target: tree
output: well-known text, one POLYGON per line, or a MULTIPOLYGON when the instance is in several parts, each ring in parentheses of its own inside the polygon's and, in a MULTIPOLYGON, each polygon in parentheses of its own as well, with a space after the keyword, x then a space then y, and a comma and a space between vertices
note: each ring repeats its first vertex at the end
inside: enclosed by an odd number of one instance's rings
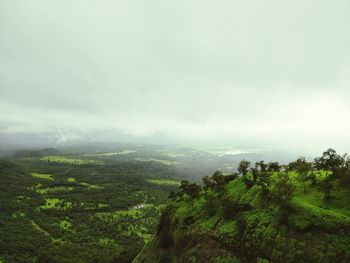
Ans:
POLYGON ((202 188, 198 185, 194 183, 190 183, 188 187, 188 191, 187 194, 192 197, 198 197, 200 193, 201 189, 202 188))
POLYGON ((331 198, 331 192, 330 192, 333 187, 333 183, 331 181, 329 177, 327 177, 319 183, 320 188, 324 191, 325 195, 325 199, 328 200, 332 199, 331 198))
POLYGON ((260 168, 258 169, 262 172, 265 172, 267 168, 267 165, 263 160, 255 163, 256 168, 260 168))
POLYGON ((171 191, 169 194, 168 198, 174 200, 176 199, 177 195, 174 191, 171 191))
POLYGON ((214 185, 218 188, 222 188, 220 187, 226 184, 226 182, 225 177, 223 173, 222 172, 218 170, 219 171, 217 171, 212 175, 212 179, 214 183, 214 185))
POLYGON ((350 184, 350 159, 348 155, 344 155, 343 158, 344 158, 344 162, 342 166, 342 167, 337 168, 336 172, 336 177, 340 179, 341 184, 348 185, 350 184))
POLYGON ((289 201, 293 198, 295 189, 294 185, 289 181, 289 177, 287 173, 280 173, 279 177, 278 177, 272 186, 270 191, 270 195, 271 199, 282 207, 287 207, 289 201))
POLYGON ((339 168, 337 171, 337 178, 339 178, 340 183, 344 185, 349 185, 350 183, 350 169, 346 168, 339 168))
POLYGON ((319 183, 319 187, 324 191, 326 200, 330 200, 331 198, 331 190, 333 187, 333 182, 332 184, 331 179, 329 176, 329 172, 330 170, 334 178, 335 177, 339 177, 339 174, 341 174, 340 170, 344 167, 346 166, 346 159, 345 161, 346 156, 342 156, 338 154, 335 150, 330 148, 324 152, 323 153, 321 157, 315 158, 315 167, 320 170, 324 170, 326 172, 325 177, 326 178, 319 183))
POLYGON ((321 157, 315 158, 314 162, 317 169, 326 171, 326 177, 328 177, 328 171, 331 171, 334 176, 336 176, 336 174, 337 168, 342 167, 345 163, 344 157, 338 154, 335 150, 330 148, 324 152, 323 153, 321 157))
POLYGON ((171 209, 172 208, 168 207, 162 212, 160 219, 160 220, 157 231, 157 235, 159 239, 159 241, 160 247, 164 248, 168 248, 174 245, 174 241, 172 237, 170 229, 171 227, 171 209))
POLYGON ((306 192, 306 183, 309 179, 308 174, 312 169, 312 164, 306 161, 305 157, 301 157, 296 160, 297 161, 292 162, 288 165, 289 169, 291 169, 295 171, 299 174, 299 180, 303 183, 304 193, 306 192))
POLYGON ((252 187, 254 185, 254 181, 252 180, 251 180, 245 176, 244 178, 243 176, 243 181, 248 189, 252 187))
POLYGON ((280 170, 280 166, 278 162, 269 162, 267 166, 267 170, 270 172, 279 172, 280 170))
POLYGON ((239 164, 238 168, 238 172, 244 176, 242 177, 246 177, 247 173, 248 173, 248 169, 250 165, 250 162, 246 160, 242 160, 239 164))
POLYGON ((223 197, 221 200, 221 204, 222 208, 223 218, 227 220, 228 219, 232 219, 239 211, 239 203, 238 201, 228 197, 223 197))
POLYGON ((308 177, 311 182, 312 185, 315 186, 317 185, 317 179, 315 174, 314 171, 311 171, 310 175, 308 177))
POLYGON ((217 188, 215 189, 220 189, 224 186, 229 182, 237 178, 237 174, 233 174, 227 175, 224 174, 220 171, 216 171, 211 177, 207 176, 203 177, 202 182, 203 180, 205 190, 212 189, 217 188))
POLYGON ((194 183, 191 183, 187 180, 182 180, 179 187, 180 189, 180 193, 189 195, 189 196, 193 197, 197 197, 199 194, 201 189, 200 186, 194 183))
POLYGON ((182 180, 180 183, 180 184, 179 188, 182 193, 186 193, 188 189, 188 187, 190 183, 188 180, 182 180))
POLYGON ((251 168, 251 172, 253 177, 253 182, 256 183, 257 179, 258 178, 260 173, 258 169, 256 168, 251 168))
POLYGON ((344 164, 343 165, 345 169, 350 170, 350 158, 346 153, 343 157, 344 161, 344 164))
POLYGON ((266 172, 262 172, 264 173, 260 173, 257 179, 256 185, 257 184, 262 190, 262 194, 264 197, 268 196, 269 193, 269 189, 271 185, 271 174, 266 172))
POLYGON ((217 206, 216 201, 213 195, 209 195, 207 198, 205 205, 205 211, 209 214, 207 215, 212 216, 216 214, 216 212, 217 206))
POLYGON ((213 177, 206 176, 202 178, 202 181, 204 185, 204 189, 206 190, 213 189, 215 185, 215 183, 212 178, 213 177))

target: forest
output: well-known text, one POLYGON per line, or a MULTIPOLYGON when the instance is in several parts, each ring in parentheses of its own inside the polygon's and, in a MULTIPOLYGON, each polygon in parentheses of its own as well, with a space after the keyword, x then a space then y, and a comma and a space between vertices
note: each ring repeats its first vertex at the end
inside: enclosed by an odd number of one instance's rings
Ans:
POLYGON ((173 177, 168 165, 158 161, 144 161, 114 157, 132 153, 120 150, 116 155, 103 153, 83 153, 69 154, 67 150, 64 154, 54 149, 18 151, 0 160, 0 211, 0 262, 131 262, 138 252, 150 239, 155 232, 160 212, 168 196, 168 192, 178 187, 179 181, 173 177))

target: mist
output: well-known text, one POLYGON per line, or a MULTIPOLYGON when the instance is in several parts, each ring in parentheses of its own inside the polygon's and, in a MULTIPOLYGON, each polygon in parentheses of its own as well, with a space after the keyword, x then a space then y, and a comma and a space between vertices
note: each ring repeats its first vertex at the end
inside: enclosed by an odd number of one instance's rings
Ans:
POLYGON ((350 44, 349 23, 350 2, 346 1, 210 1, 59 1, 19 1, 1 0, 0 5, 0 136, 3 142, 29 143, 35 135, 39 141, 57 144, 73 141, 125 141, 213 145, 226 145, 239 147, 303 149, 310 152, 332 147, 349 152, 350 106, 350 44))

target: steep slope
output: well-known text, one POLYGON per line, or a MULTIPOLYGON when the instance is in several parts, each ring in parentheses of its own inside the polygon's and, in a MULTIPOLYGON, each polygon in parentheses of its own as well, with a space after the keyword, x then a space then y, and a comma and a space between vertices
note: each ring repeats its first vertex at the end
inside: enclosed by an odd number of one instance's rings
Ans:
POLYGON ((161 217, 157 235, 143 250, 132 263, 165 262, 263 262, 350 262, 350 219, 349 214, 350 210, 346 203, 350 194, 348 190, 342 188, 337 189, 338 196, 328 203, 322 202, 322 191, 319 201, 312 199, 317 197, 317 190, 309 185, 305 194, 301 185, 296 183, 295 195, 287 207, 282 206, 265 197, 260 187, 256 184, 248 188, 241 177, 226 184, 223 189, 202 191, 198 197, 192 198, 186 195, 169 202, 161 217))

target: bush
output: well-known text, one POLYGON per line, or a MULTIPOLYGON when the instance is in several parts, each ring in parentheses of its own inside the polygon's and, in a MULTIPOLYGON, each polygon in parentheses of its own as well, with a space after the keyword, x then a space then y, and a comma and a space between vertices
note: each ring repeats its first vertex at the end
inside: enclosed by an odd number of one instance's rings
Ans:
POLYGON ((205 210, 210 217, 215 215, 217 210, 216 209, 216 201, 214 197, 210 195, 207 200, 205 204, 205 210))
POLYGON ((235 215, 239 212, 240 208, 240 205, 238 201, 227 197, 226 198, 222 198, 222 202, 221 202, 223 213, 223 218, 227 220, 228 219, 233 219, 235 215))
POLYGON ((166 208, 163 212, 161 216, 159 225, 158 226, 157 235, 159 239, 159 243, 160 247, 164 248, 168 248, 173 246, 174 244, 170 229, 171 225, 171 219, 170 208, 166 208))

